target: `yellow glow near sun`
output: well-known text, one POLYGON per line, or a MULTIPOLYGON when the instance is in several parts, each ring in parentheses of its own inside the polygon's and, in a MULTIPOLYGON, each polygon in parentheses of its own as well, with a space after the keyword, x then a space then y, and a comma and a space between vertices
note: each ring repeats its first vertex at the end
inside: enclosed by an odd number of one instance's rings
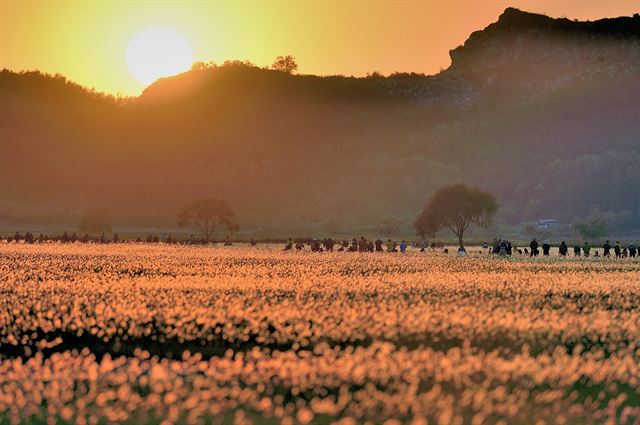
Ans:
POLYGON ((179 33, 170 28, 162 27, 150 27, 136 34, 129 42, 126 53, 126 60, 129 71, 135 79, 144 85, 148 85, 162 77, 173 75, 186 71, 191 67, 193 60, 192 50, 186 38, 179 33))

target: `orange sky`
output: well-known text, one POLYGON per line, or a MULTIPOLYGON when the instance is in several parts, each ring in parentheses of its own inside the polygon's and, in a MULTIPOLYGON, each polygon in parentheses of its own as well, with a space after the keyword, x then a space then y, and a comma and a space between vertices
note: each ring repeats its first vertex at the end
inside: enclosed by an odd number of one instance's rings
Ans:
POLYGON ((371 72, 415 71, 431 74, 449 65, 449 50, 463 43, 470 33, 492 23, 506 7, 513 6, 525 10, 584 20, 633 14, 640 11, 640 0, 517 0, 329 1, 240 1, 233 2, 198 0, 129 1, 99 0, 54 1, 0 0, 0 67, 16 70, 38 69, 51 73, 60 73, 83 85, 112 93, 137 94, 144 88, 128 71, 124 53, 132 36, 148 26, 169 26, 188 38, 196 60, 222 62, 228 59, 247 59, 261 66, 270 64, 278 54, 292 54, 298 59, 301 73, 361 75, 371 72))

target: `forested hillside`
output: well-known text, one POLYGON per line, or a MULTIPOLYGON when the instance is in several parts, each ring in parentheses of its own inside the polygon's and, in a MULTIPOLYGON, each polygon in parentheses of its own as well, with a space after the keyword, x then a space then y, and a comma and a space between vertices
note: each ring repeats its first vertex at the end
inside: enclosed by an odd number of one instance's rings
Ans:
POLYGON ((501 205, 499 220, 512 223, 554 217, 566 223, 595 214, 605 214, 620 233, 640 230, 640 151, 640 16, 577 23, 508 9, 493 25, 472 34, 465 44, 451 51, 452 66, 433 77, 413 74, 362 77, 292 75, 239 63, 196 70, 155 82, 137 98, 124 100, 90 92, 62 78, 3 70, 0 74, 0 222, 73 222, 84 209, 100 205, 111 210, 116 225, 173 225, 178 208, 195 197, 212 196, 227 199, 237 212, 242 228, 286 235, 290 232, 317 234, 372 230, 384 223, 396 223, 407 229, 431 193, 447 183, 463 182, 495 192, 501 205))

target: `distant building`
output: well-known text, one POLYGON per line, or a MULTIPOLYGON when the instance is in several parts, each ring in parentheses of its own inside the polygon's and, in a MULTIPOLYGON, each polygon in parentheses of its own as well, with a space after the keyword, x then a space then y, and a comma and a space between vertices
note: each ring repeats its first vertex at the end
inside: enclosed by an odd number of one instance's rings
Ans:
POLYGON ((559 220, 553 219, 540 219, 537 224, 538 230, 549 230, 554 228, 560 224, 559 220))

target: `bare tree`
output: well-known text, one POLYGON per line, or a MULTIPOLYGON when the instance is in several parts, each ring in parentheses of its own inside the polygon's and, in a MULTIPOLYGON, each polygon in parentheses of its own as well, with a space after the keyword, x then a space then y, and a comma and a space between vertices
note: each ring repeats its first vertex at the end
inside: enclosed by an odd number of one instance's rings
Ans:
POLYGON ((81 232, 92 233, 111 232, 112 228, 111 224, 111 220, 109 212, 106 208, 96 207, 87 210, 82 216, 78 227, 81 232))
POLYGON ((226 201, 210 198, 196 200, 185 206, 178 215, 178 224, 180 227, 191 226, 199 230, 208 244, 211 240, 213 235, 217 228, 222 225, 230 232, 238 231, 239 227, 233 220, 235 214, 226 201))

